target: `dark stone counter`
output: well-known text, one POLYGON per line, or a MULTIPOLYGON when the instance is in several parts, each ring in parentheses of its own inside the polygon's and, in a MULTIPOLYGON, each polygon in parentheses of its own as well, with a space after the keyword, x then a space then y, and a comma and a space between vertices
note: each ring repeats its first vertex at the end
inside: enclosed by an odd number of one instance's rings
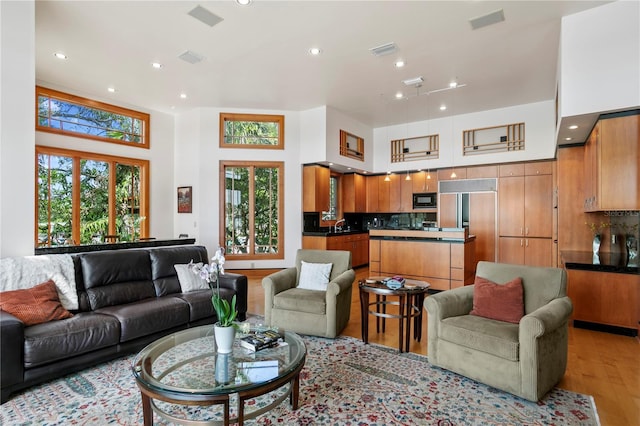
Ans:
POLYGON ((564 265, 566 269, 584 270, 598 272, 607 272, 629 274, 640 274, 639 270, 638 263, 633 264, 629 264, 626 253, 602 253, 594 257, 593 252, 583 251, 562 251, 561 254, 564 265))
POLYGON ((306 231, 301 234, 304 236, 312 236, 327 237, 347 235, 362 234, 367 234, 369 231, 355 230, 348 231, 341 231, 337 232, 331 231, 306 231))
POLYGON ((166 246, 184 245, 195 244, 195 238, 182 238, 178 239, 162 239, 141 241, 113 243, 93 244, 66 246, 46 247, 34 248, 34 255, 59 254, 66 254, 86 252, 96 251, 125 249, 136 248, 144 248, 166 246))

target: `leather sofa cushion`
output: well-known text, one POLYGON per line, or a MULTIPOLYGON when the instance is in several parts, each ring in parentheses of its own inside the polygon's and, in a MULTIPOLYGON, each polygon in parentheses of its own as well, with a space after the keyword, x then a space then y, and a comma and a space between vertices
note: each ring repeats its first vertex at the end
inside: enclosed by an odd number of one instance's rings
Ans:
POLYGON ((178 246, 176 247, 166 247, 149 250, 149 255, 151 266, 151 275, 155 288, 156 296, 162 296, 181 292, 180 286, 174 264, 187 264, 191 261, 196 262, 208 263, 206 247, 200 246, 178 246))
MULTIPOLYGON (((185 293, 180 293, 175 295, 188 303, 190 312, 190 322, 195 322, 201 319, 215 316, 211 299, 212 295, 212 291, 208 289, 206 290, 201 290, 185 293)), ((230 289, 224 288, 220 288, 220 295, 231 303, 231 300, 235 292, 230 289)))
POLYGON ((512 361, 519 361, 519 325, 472 315, 465 315, 447 318, 441 321, 441 325, 440 336, 445 340, 468 348, 477 350, 494 355, 498 357, 512 361))
POLYGON ((103 307, 94 312, 113 316, 120 322, 120 341, 124 342, 165 330, 187 324, 189 320, 189 306, 185 301, 173 296, 165 296, 123 305, 103 307))
POLYGON ((118 345, 120 334, 120 324, 114 317, 92 313, 78 313, 71 318, 58 321, 52 321, 24 328, 24 368, 30 368, 56 361, 110 346, 118 345))
POLYGON ((83 254, 79 256, 85 288, 91 308, 94 311, 99 308, 129 303, 156 296, 153 284, 151 280, 151 270, 149 256, 147 250, 124 250, 120 251, 110 251, 107 256, 105 252, 95 252, 83 254))
POLYGON ((275 295, 273 305, 275 309, 289 310, 314 314, 325 315, 326 309, 326 292, 296 288, 291 288, 275 295))

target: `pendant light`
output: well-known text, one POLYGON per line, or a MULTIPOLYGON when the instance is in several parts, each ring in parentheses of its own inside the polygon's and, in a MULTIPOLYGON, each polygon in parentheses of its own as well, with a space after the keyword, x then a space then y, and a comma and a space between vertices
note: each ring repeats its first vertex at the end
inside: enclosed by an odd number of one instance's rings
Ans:
POLYGON ((407 173, 405 179, 407 181, 411 181, 411 177, 408 170, 407 169, 407 173))

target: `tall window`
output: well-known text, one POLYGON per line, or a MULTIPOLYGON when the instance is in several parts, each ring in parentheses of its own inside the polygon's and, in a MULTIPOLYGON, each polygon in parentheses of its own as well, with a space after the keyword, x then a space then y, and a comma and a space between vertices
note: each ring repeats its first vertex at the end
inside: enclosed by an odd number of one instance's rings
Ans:
POLYGON ((322 211, 322 221, 328 221, 337 220, 338 202, 338 190, 339 178, 335 175, 331 175, 329 182, 329 211, 322 211))
POLYGON ((284 192, 283 188, 284 162, 247 162, 221 161, 221 191, 224 195, 224 202, 221 207, 222 227, 220 234, 224 240, 223 244, 228 259, 284 259, 284 192))
POLYGON ((252 148, 275 149, 284 149, 284 116, 280 115, 246 114, 242 114, 220 113, 220 147, 227 148, 252 148))
POLYGON ((37 107, 36 130, 54 133, 64 134, 96 140, 147 148, 149 147, 149 114, 123 108, 57 91, 36 86, 37 107))
POLYGON ((148 161, 36 146, 37 161, 36 246, 50 246, 99 243, 104 242, 104 235, 117 235, 119 241, 133 241, 148 234, 148 161))

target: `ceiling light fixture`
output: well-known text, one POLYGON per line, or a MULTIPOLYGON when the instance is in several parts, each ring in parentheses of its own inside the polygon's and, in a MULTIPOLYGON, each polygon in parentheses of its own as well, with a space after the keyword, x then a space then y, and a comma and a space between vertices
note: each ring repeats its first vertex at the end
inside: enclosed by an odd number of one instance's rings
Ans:
POLYGON ((186 93, 182 93, 178 96, 182 99, 186 99, 187 98, 187 94, 186 93))
POLYGON ((392 172, 387 172, 387 174, 384 179, 385 182, 389 182, 391 180, 390 177, 390 173, 392 172))
POLYGON ((155 69, 160 69, 164 66, 161 63, 157 62, 152 62, 152 67, 155 69))
POLYGON ((403 97, 403 93, 401 92, 397 92, 395 96, 397 100, 398 99, 402 99, 403 97))
POLYGON ((405 62, 403 60, 399 60, 395 62, 394 65, 397 68, 401 68, 405 66, 405 62))
POLYGON ((442 105, 438 108, 442 111, 445 111, 447 109, 446 105, 442 105))
POLYGON ((411 177, 409 173, 409 172, 408 170, 405 178, 406 181, 411 181, 411 177))
POLYGON ((246 6, 250 4, 251 4, 252 0, 236 0, 237 4, 238 4, 242 6, 246 6))
POLYGON ((566 137, 565 140, 568 141, 572 140, 572 138, 570 137, 566 137))
POLYGON ((572 125, 568 127, 568 129, 573 130, 577 129, 578 127, 578 125, 572 125))
POLYGON ((319 54, 323 51, 320 48, 314 47, 309 49, 309 53, 314 56, 320 55, 319 54))
POLYGON ((54 56, 59 59, 63 60, 67 59, 67 55, 64 55, 66 54, 60 52, 56 52, 55 54, 54 52, 54 56))
POLYGON ((117 90, 113 87, 109 87, 107 88, 108 92, 113 93, 117 92, 115 91, 117 90))
POLYGON ((451 81, 453 82, 449 83, 449 87, 453 89, 453 88, 457 88, 458 84, 456 81, 451 81))

